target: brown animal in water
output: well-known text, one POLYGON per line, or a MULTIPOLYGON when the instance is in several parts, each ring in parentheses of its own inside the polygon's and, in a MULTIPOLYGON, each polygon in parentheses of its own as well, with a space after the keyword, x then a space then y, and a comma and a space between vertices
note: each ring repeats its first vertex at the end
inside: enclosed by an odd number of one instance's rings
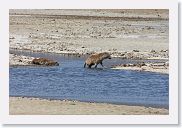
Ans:
POLYGON ((40 65, 51 66, 59 66, 59 63, 45 58, 36 58, 32 60, 32 64, 40 65))
POLYGON ((102 63, 103 60, 106 59, 111 59, 111 57, 109 53, 106 52, 100 53, 93 54, 86 59, 84 66, 85 69, 86 65, 90 68, 93 66, 91 65, 95 65, 95 69, 99 63, 100 65, 101 63, 102 67, 104 67, 102 63))

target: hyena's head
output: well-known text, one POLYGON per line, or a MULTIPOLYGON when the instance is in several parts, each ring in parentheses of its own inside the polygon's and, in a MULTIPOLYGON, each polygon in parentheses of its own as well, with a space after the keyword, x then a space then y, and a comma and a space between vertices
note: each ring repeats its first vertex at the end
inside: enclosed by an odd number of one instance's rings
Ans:
POLYGON ((103 59, 111 59, 111 55, 109 53, 105 52, 103 53, 101 53, 103 59))

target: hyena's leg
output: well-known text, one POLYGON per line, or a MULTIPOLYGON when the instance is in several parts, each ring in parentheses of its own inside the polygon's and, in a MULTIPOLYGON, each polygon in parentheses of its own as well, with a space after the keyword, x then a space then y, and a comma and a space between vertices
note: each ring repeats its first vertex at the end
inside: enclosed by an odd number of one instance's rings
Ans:
POLYGON ((98 63, 97 65, 96 63, 95 68, 97 68, 98 63))
POLYGON ((102 67, 104 67, 102 63, 102 60, 100 63, 102 67))
POLYGON ((84 69, 86 67, 86 63, 84 63, 84 69))
POLYGON ((92 65, 88 65, 88 66, 90 69, 92 65))

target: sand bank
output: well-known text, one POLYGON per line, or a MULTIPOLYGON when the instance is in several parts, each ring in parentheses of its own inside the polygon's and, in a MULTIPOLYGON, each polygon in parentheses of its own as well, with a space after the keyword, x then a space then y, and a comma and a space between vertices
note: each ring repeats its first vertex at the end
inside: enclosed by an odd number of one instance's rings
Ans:
POLYGON ((166 69, 156 69, 145 66, 144 68, 144 66, 140 68, 141 67, 118 67, 120 66, 113 68, 112 69, 124 70, 128 70, 141 71, 153 72, 165 74, 169 74, 169 69, 168 68, 166 69))
POLYGON ((165 115, 169 114, 169 110, 168 109, 160 108, 156 108, 140 106, 117 105, 113 104, 101 103, 93 103, 76 101, 60 100, 51 100, 35 98, 10 97, 10 115, 165 115))
POLYGON ((23 56, 23 55, 9 54, 9 65, 12 66, 27 66, 32 65, 31 62, 34 58, 35 57, 23 56))
POLYGON ((160 73, 165 74, 169 74, 169 67, 168 62, 164 63, 150 63, 134 64, 125 64, 114 66, 113 65, 112 69, 127 70, 143 71, 152 72, 160 73))
POLYGON ((130 53, 134 50, 139 52, 132 54, 131 57, 148 58, 158 57, 159 58, 168 58, 168 52, 157 53, 159 52, 168 50, 169 35, 168 18, 168 10, 159 10, 155 9, 151 10, 129 10, 124 10, 10 10, 10 48, 14 49, 36 51, 42 52, 63 53, 71 53, 86 54, 90 54, 94 52, 101 52, 105 51, 110 52, 113 56, 120 57, 124 57, 123 53, 127 52, 126 58, 130 57, 130 53), (158 51, 152 53, 149 51, 158 51))

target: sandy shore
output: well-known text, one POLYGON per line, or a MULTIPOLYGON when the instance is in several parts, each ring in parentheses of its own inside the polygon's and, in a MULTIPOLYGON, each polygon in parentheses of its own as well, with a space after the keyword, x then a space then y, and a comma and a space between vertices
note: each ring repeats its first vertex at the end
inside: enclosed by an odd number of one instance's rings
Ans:
POLYGON ((113 65, 112 69, 127 70, 143 71, 152 72, 160 73, 165 74, 169 74, 169 67, 168 62, 164 63, 143 63, 143 65, 141 64, 126 64, 114 66, 113 65))
POLYGON ((62 53, 71 53, 86 54, 90 54, 94 52, 101 52, 105 51, 110 52, 113 56, 118 57, 129 58, 168 58, 168 43, 169 42, 168 35, 169 28, 168 25, 168 10, 10 10, 10 48, 15 49, 21 49, 26 50, 43 52, 62 53), (139 51, 134 54, 132 51, 139 51), (167 51, 167 52, 159 52, 161 51, 167 51))
POLYGON ((9 65, 12 66, 27 66, 32 65, 31 62, 34 58, 35 57, 23 56, 23 55, 9 54, 9 65))
POLYGON ((10 115, 165 115, 169 114, 169 110, 162 108, 156 108, 140 106, 132 106, 122 105, 118 105, 103 103, 92 103, 76 101, 58 100, 50 100, 34 98, 10 97, 10 115))
POLYGON ((125 70, 129 70, 142 71, 153 72, 165 74, 169 74, 169 69, 167 68, 156 69, 145 66, 141 67, 121 67, 119 66, 111 69, 125 70))

